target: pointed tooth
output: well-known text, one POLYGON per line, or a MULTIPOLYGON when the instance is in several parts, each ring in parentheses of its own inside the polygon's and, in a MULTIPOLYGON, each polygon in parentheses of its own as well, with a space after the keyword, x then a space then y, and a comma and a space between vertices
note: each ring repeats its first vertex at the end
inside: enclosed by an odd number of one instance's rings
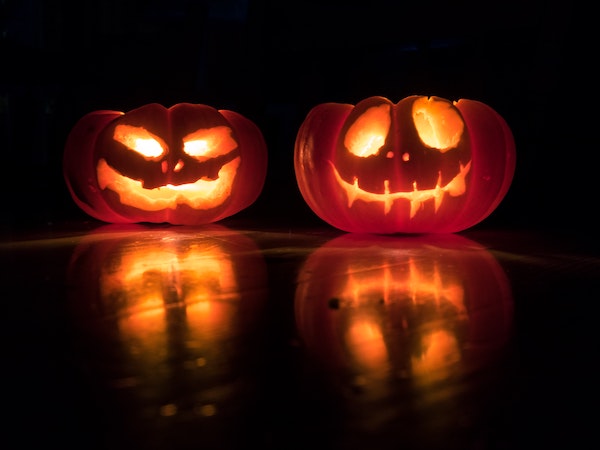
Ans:
POLYGON ((445 192, 439 188, 439 185, 436 189, 435 197, 434 201, 435 203, 435 212, 437 212, 442 203, 442 202, 445 192))
POLYGON ((353 184, 353 188, 347 192, 348 202, 348 208, 352 207, 353 203, 355 200, 359 190, 358 183, 358 178, 356 177, 355 176, 353 184))
POLYGON ((421 206, 421 202, 417 200, 411 200, 410 205, 411 203, 410 214, 410 218, 412 219, 415 215, 418 210, 421 206))
POLYGON ((384 214, 387 215, 390 211, 393 203, 393 199, 389 196, 390 192, 389 185, 389 180, 384 180, 384 191, 385 195, 384 206, 384 214))

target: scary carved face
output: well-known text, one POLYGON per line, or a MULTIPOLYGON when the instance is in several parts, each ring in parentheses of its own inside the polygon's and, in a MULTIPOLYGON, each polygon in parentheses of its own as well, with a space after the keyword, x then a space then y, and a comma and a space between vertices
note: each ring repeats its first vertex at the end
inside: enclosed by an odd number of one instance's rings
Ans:
POLYGON ((426 208, 437 212, 446 200, 446 196, 459 197, 465 194, 471 163, 469 140, 460 113, 447 101, 423 97, 411 102, 404 102, 396 108, 388 101, 379 98, 367 99, 352 111, 341 130, 332 167, 340 186, 346 193, 349 209, 356 202, 377 203, 386 215, 395 206, 409 209, 410 219, 426 208), (411 120, 397 120, 398 117, 411 120))
POLYGON ((403 99, 395 104, 383 97, 370 97, 355 105, 340 103, 323 103, 311 109, 298 131, 295 143, 294 166, 299 189, 308 206, 324 221, 344 231, 376 234, 452 232, 461 231, 483 220, 495 209, 508 191, 515 170, 515 147, 512 134, 503 118, 488 106, 478 101, 462 99, 454 102, 440 98, 414 95, 403 99))
POLYGON ((179 205, 187 205, 195 209, 209 209, 221 205, 229 198, 241 158, 234 132, 225 119, 216 114, 207 125, 204 111, 174 110, 170 122, 166 110, 157 111, 150 115, 142 108, 118 119, 104 130, 100 138, 102 152, 97 165, 98 184, 101 188, 110 190, 118 195, 122 204, 148 211, 170 208, 174 209, 179 205), (177 126, 169 127, 168 123, 177 123, 177 126))
POLYGON ((106 222, 121 223, 150 222, 195 225, 211 223, 236 213, 252 204, 261 192, 266 177, 267 151, 263 135, 254 123, 234 111, 214 109, 208 105, 181 103, 168 108, 158 104, 149 104, 126 113, 115 111, 95 111, 83 117, 72 130, 68 138, 63 159, 64 176, 73 199, 87 214, 106 222))

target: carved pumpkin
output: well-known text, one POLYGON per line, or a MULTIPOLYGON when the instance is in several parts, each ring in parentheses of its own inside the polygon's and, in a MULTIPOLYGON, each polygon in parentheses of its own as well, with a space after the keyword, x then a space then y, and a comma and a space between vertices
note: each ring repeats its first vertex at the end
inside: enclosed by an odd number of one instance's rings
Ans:
POLYGON ((487 105, 473 100, 449 101, 438 97, 410 96, 395 104, 383 97, 370 97, 357 104, 324 103, 311 110, 299 129, 295 145, 295 172, 300 192, 310 208, 324 221, 344 231, 384 234, 407 233, 457 232, 475 225, 490 215, 507 193, 515 171, 515 147, 512 133, 503 118, 487 105))
POLYGON ((295 315, 300 336, 312 354, 335 372, 350 373, 385 398, 385 388, 394 377, 410 378, 415 386, 426 386, 479 367, 497 355, 507 343, 512 328, 513 304, 510 284, 501 266, 485 248, 474 242, 456 234, 433 234, 429 236, 397 238, 386 236, 347 234, 329 241, 309 256, 299 272, 295 301, 295 315))
POLYGON ((252 239, 242 234, 217 225, 206 225, 201 232, 184 228, 157 229, 136 225, 113 225, 102 227, 83 237, 74 249, 68 268, 69 303, 78 338, 78 345, 85 349, 84 357, 88 359, 96 383, 100 384, 104 393, 114 395, 117 405, 122 404, 122 397, 126 396, 129 409, 110 408, 111 413, 120 411, 124 422, 147 421, 139 429, 147 430, 161 418, 175 415, 200 417, 209 415, 246 395, 243 385, 226 377, 231 373, 239 374, 250 368, 255 360, 253 348, 261 339, 254 339, 261 328, 266 295, 266 265, 261 253, 252 239), (190 389, 196 393, 193 397, 180 395, 190 389))
POLYGON ((126 113, 115 111, 97 111, 89 113, 79 120, 68 136, 63 157, 64 178, 74 201, 84 212, 97 219, 111 223, 134 223, 141 222, 192 225, 211 223, 232 215, 251 205, 262 191, 266 175, 267 153, 265 142, 259 128, 252 122, 234 111, 218 110, 206 105, 183 103, 167 108, 157 104, 149 104, 126 113))

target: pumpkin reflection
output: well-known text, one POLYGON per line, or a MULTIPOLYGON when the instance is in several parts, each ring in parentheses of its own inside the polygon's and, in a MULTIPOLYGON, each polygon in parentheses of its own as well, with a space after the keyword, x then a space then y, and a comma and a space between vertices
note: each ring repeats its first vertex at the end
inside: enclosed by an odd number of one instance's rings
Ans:
POLYGON ((194 230, 184 228, 158 229, 150 227, 109 225, 83 238, 76 248, 71 260, 68 273, 74 314, 88 346, 86 353, 91 358, 101 382, 118 391, 124 389, 141 401, 138 419, 181 414, 212 415, 229 402, 239 402, 240 388, 228 375, 249 369, 252 365, 245 355, 253 354, 247 348, 252 345, 251 331, 258 330, 266 287, 266 268, 262 255, 250 238, 221 226, 213 225, 194 230))
POLYGON ((392 237, 349 234, 332 240, 309 256, 299 274, 295 302, 296 318, 299 332, 309 349, 326 364, 351 375, 353 383, 370 387, 381 394, 390 387, 381 380, 409 380, 412 385, 426 387, 472 369, 504 345, 510 334, 512 311, 512 298, 509 283, 501 267, 491 254, 478 244, 458 235, 434 235, 419 237, 392 237))
MULTIPOLYGON (((147 247, 137 248, 134 242, 130 248, 126 245, 120 248, 122 252, 118 256, 118 262, 102 268, 100 273, 99 284, 101 298, 129 313, 158 310, 164 311, 165 306, 188 305, 202 311, 204 316, 213 318, 215 300, 238 301, 239 297, 237 282, 231 258, 216 245, 186 244, 185 250, 178 249, 179 243, 166 240, 147 247)), ((212 321, 218 323, 223 321, 220 313, 212 321)))

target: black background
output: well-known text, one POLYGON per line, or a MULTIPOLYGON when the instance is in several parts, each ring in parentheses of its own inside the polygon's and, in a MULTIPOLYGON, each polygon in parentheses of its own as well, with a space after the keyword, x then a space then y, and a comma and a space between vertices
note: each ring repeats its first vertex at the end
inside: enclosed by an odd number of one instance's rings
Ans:
POLYGON ((293 172, 293 150, 296 131, 311 107, 323 102, 355 103, 369 96, 382 95, 395 102, 411 94, 434 95, 453 100, 468 98, 485 102, 504 117, 514 133, 517 150, 517 166, 513 184, 503 203, 481 226, 529 228, 575 229, 593 227, 597 171, 595 167, 593 73, 595 45, 590 39, 592 15, 572 2, 517 1, 487 2, 475 1, 415 2, 372 0, 366 2, 235 0, 210 1, 108 0, 92 2, 1 1, 0 140, 6 200, 0 216, 3 228, 54 225, 66 220, 89 219, 73 204, 62 178, 61 159, 66 136, 79 118, 91 111, 101 109, 127 111, 155 101, 169 107, 178 102, 202 103, 241 113, 261 127, 269 149, 269 174, 261 197, 239 216, 295 223, 304 220, 320 223, 300 198, 293 172), (583 124, 586 116, 593 120, 589 126, 583 124))

